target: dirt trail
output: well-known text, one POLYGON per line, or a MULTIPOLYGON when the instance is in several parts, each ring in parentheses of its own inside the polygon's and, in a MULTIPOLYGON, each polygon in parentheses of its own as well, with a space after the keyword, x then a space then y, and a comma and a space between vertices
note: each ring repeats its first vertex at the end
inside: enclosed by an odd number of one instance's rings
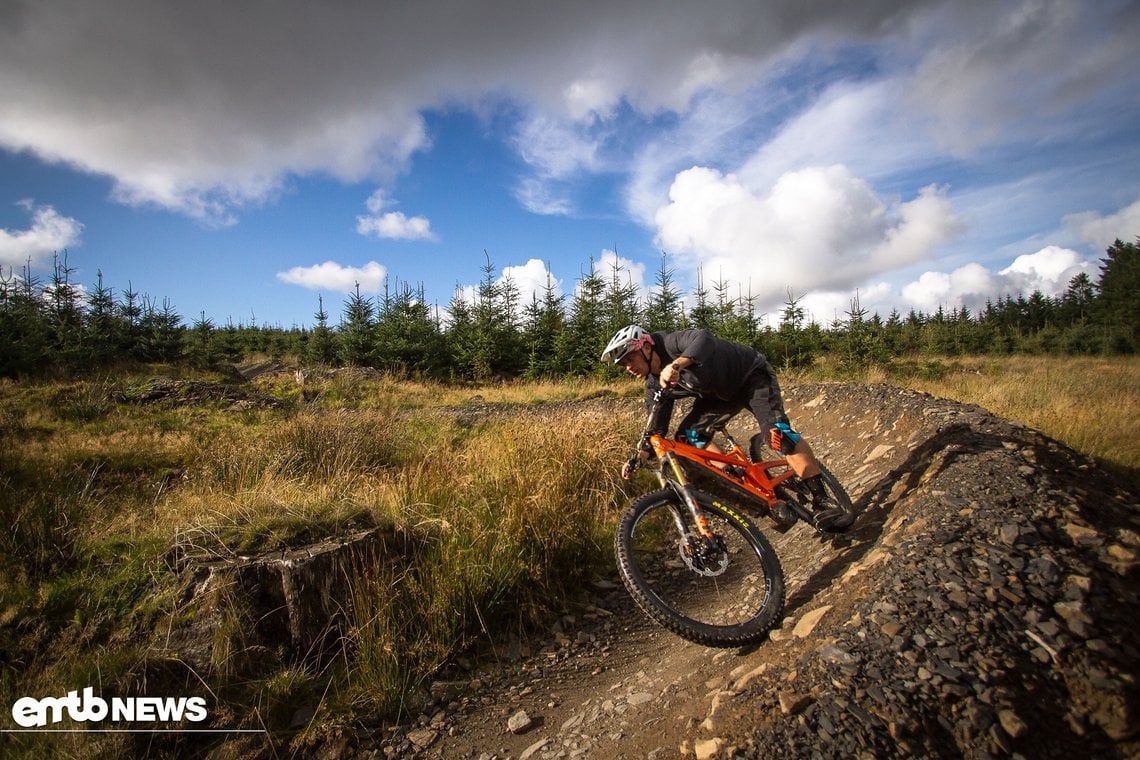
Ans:
POLYGON ((587 600, 538 643, 505 642, 498 674, 432 686, 433 701, 413 725, 345 738, 322 749, 326 757, 522 758, 825 757, 1067 757, 1074 753, 1101 758, 1140 756, 1135 620, 1140 618, 1137 577, 1140 534, 1139 490, 1043 435, 967 406, 883 386, 805 385, 786 391, 791 418, 849 490, 864 514, 846 540, 825 541, 803 524, 782 535, 770 532, 788 579, 785 618, 766 642, 750 651, 708 649, 682 640, 650 624, 634 607, 616 579, 600 579, 587 600))

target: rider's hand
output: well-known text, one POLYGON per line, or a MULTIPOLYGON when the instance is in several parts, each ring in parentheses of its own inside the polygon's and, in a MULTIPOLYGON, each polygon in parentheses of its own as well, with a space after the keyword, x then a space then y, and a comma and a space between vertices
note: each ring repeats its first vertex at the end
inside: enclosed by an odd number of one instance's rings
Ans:
POLYGON ((626 480, 631 480, 634 476, 638 467, 648 459, 649 453, 643 450, 638 453, 636 457, 632 457, 631 459, 624 463, 621 474, 621 477, 626 480))
POLYGON ((662 385, 666 387, 670 387, 676 384, 680 377, 680 368, 674 363, 669 363, 664 366, 660 374, 660 380, 662 385))

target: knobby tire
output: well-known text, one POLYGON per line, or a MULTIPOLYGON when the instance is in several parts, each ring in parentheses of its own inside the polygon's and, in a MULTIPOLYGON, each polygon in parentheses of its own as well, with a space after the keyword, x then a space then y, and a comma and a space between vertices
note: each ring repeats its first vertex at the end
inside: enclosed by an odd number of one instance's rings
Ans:
POLYGON ((644 613, 668 630, 695 643, 715 647, 735 647, 751 645, 763 640, 783 609, 785 595, 784 576, 777 555, 767 538, 756 528, 752 518, 725 501, 700 493, 697 501, 727 546, 727 566, 723 573, 710 578, 693 571, 680 559, 679 535, 671 514, 674 509, 687 516, 687 509, 673 490, 666 489, 637 498, 622 514, 614 541, 619 571, 626 588, 644 613))

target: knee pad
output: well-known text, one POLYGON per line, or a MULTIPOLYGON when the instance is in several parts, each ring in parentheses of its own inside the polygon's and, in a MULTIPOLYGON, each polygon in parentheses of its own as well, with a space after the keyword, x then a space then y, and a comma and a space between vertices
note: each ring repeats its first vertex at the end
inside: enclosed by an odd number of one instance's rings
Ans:
POLYGON ((801 440, 802 436, 791 428, 790 424, 786 421, 779 421, 774 424, 770 431, 771 445, 772 449, 784 455, 790 454, 794 452, 796 445, 801 440))
POLYGON ((705 448, 711 440, 711 436, 701 431, 690 428, 686 428, 678 431, 677 438, 686 442, 698 448, 705 448))

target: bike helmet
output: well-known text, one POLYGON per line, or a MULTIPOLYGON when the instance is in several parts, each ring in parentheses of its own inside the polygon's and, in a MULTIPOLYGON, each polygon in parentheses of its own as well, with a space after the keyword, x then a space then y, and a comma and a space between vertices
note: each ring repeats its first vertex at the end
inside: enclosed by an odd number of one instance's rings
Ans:
POLYGON ((607 345, 601 356, 603 362, 617 363, 632 351, 637 350, 646 345, 653 345, 653 340, 649 333, 637 325, 629 325, 619 330, 612 338, 607 345))

